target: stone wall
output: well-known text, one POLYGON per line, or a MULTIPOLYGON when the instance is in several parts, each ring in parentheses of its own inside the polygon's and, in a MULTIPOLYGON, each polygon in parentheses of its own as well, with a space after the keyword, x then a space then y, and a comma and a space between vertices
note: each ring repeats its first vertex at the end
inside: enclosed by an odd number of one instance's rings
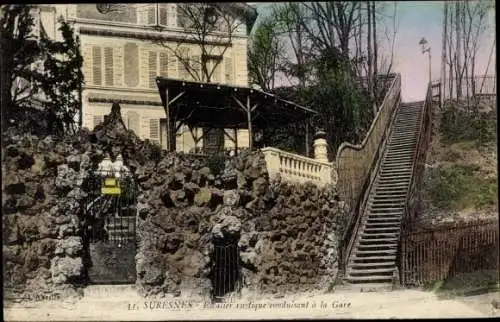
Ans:
POLYGON ((108 155, 113 161, 120 153, 139 185, 137 232, 138 245, 136 257, 137 285, 143 295, 163 294, 207 296, 211 291, 210 272, 214 238, 236 237, 239 241, 244 290, 261 292, 282 293, 292 291, 324 290, 332 284, 337 271, 337 240, 340 235, 345 212, 334 188, 318 188, 312 184, 292 185, 278 181, 269 181, 264 155, 259 151, 244 153, 225 162, 221 173, 213 173, 216 169, 209 160, 184 154, 167 154, 148 142, 139 140, 132 132, 127 131, 120 116, 119 106, 114 106, 110 115, 91 132, 85 129, 72 138, 57 142, 49 137, 41 139, 28 135, 12 133, 4 135, 3 190, 3 219, 4 285, 8 288, 18 287, 25 290, 55 291, 61 289, 76 289, 85 282, 84 265, 82 258, 82 206, 88 191, 88 174, 108 155))
POLYGON ((244 289, 249 291, 277 293, 292 291, 325 290, 332 284, 337 272, 337 238, 345 212, 333 188, 319 189, 312 184, 294 185, 278 181, 269 182, 264 155, 259 151, 244 153, 226 162, 224 172, 215 175, 200 161, 184 155, 168 155, 160 161, 155 169, 149 168, 146 173, 137 177, 144 192, 139 198, 138 213, 138 232, 139 242, 137 258, 138 286, 144 295, 166 293, 203 296, 209 294, 212 286, 209 278, 214 238, 239 238, 239 243, 244 289))

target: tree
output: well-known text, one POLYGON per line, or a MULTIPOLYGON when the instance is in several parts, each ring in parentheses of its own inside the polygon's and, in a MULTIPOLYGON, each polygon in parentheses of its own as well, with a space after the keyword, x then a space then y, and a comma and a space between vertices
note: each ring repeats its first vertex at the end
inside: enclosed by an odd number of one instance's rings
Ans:
POLYGON ((275 83, 276 75, 280 67, 280 63, 283 58, 284 47, 281 39, 278 37, 276 29, 276 20, 268 18, 258 26, 252 36, 248 52, 248 66, 250 79, 251 83, 255 84, 265 91, 269 91, 275 87, 275 83))
POLYGON ((43 32, 43 27, 37 35, 34 31, 34 20, 31 13, 33 6, 23 5, 2 5, 1 29, 2 97, 2 122, 12 119, 16 120, 14 125, 21 126, 23 121, 27 121, 30 127, 45 120, 47 127, 43 130, 48 134, 62 134, 75 132, 75 117, 81 109, 81 89, 83 81, 83 75, 81 69, 83 60, 80 51, 78 38, 74 37, 72 28, 65 21, 60 21, 63 40, 58 42, 49 39, 43 32), (34 112, 44 119, 29 120, 34 112))
POLYGON ((76 133, 77 128, 75 119, 77 115, 81 118, 81 94, 84 76, 82 72, 83 58, 80 51, 80 44, 79 37, 74 35, 73 28, 61 18, 59 20, 60 25, 59 30, 63 36, 63 41, 53 41, 42 31, 40 44, 43 52, 43 68, 40 69, 41 78, 37 78, 35 82, 35 88, 39 88, 45 97, 44 105, 49 114, 55 116, 49 123, 49 132, 54 133, 76 133))
POLYGON ((21 82, 21 80, 30 80, 34 75, 32 68, 33 63, 40 57, 40 49, 33 33, 33 18, 30 13, 32 6, 24 5, 9 4, 0 6, 0 11, 2 15, 0 19, 1 37, 0 53, 1 71, 1 94, 2 116, 2 124, 4 129, 7 121, 12 117, 17 105, 24 99, 28 97, 27 92, 31 90, 30 82, 21 82), (22 83, 22 86, 12 86, 18 83, 22 83))

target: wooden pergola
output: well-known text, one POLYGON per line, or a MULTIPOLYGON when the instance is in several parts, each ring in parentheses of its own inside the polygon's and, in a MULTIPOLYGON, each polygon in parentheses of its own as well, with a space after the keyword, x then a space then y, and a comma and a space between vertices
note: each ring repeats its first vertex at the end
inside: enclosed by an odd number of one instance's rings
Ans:
POLYGON ((249 135, 249 148, 253 150, 253 133, 255 128, 263 128, 269 125, 280 127, 291 123, 306 122, 306 140, 308 140, 309 132, 308 127, 309 119, 318 113, 313 110, 282 99, 272 94, 246 87, 186 81, 161 77, 157 77, 156 81, 167 118, 167 150, 171 152, 175 151, 176 135, 180 128, 184 125, 188 126, 196 144, 202 137, 197 138, 192 130, 199 127, 224 129, 224 133, 234 142, 237 150, 237 139, 236 130, 241 129, 248 129, 249 135), (234 131, 234 139, 227 133, 227 129, 234 131))

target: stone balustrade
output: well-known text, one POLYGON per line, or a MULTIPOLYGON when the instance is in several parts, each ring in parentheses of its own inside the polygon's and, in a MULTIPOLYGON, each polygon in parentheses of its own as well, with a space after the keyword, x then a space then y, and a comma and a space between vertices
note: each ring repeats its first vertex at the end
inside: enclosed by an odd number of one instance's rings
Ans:
POLYGON ((337 177, 335 168, 332 162, 326 162, 287 152, 281 150, 276 148, 268 147, 261 150, 264 154, 270 178, 273 179, 279 174, 283 180, 290 182, 299 183, 312 182, 319 186, 323 186, 336 183, 336 179, 337 177))

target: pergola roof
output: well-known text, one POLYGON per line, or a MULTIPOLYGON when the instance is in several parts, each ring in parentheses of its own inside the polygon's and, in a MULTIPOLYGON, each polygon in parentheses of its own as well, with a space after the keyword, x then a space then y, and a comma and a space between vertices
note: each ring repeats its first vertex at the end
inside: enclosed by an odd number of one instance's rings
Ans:
POLYGON ((168 112, 173 121, 196 127, 247 129, 249 116, 253 127, 262 128, 268 125, 279 126, 306 120, 317 114, 317 112, 263 91, 246 87, 224 85, 212 83, 204 83, 157 77, 157 84, 164 107, 168 108, 168 112))

